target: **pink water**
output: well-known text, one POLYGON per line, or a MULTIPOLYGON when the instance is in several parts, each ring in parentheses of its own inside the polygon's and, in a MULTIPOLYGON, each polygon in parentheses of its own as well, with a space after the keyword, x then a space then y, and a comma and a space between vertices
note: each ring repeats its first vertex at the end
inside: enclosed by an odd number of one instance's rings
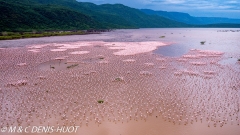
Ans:
MULTIPOLYGON (((161 134, 172 135, 236 135, 240 134, 239 124, 240 120, 240 64, 237 60, 240 56, 239 32, 218 32, 218 29, 141 29, 137 30, 118 30, 100 35, 69 36, 5 41, 0 41, 0 47, 8 46, 8 49, 0 49, 0 98, 1 102, 0 115, 0 127, 13 126, 19 125, 24 126, 50 125, 54 126, 61 125, 71 126, 76 125, 81 127, 76 134, 97 135, 157 135, 161 134), (163 51, 155 52, 147 52, 133 55, 119 56, 114 54, 119 50, 111 50, 104 43, 126 42, 157 41, 174 45, 163 51), (90 45, 58 52, 50 51, 58 48, 62 42, 66 44, 81 44, 79 40, 83 41, 83 44, 87 44, 92 40, 106 42, 95 42, 90 45), (44 43, 58 43, 53 45, 47 45, 38 49, 39 52, 29 52, 30 48, 20 46, 39 44, 44 43), (166 53, 179 48, 185 51, 180 54, 176 51, 177 56, 166 53), (70 53, 77 51, 88 51, 89 53, 76 55, 70 53), (18 81, 27 81, 26 85, 19 85, 18 81), (75 68, 66 68, 72 64, 78 63, 75 68), (104 100, 104 104, 99 104, 97 100, 104 100), (61 61, 54 59, 62 57, 66 58, 61 61), (206 41, 205 45, 201 45, 200 41, 206 41), (18 63, 27 63, 20 67, 18 63), (166 38, 158 38, 163 35, 166 38), (55 69, 49 67, 54 65, 55 69), (174 46, 181 46, 176 49, 174 46)), ((7 134, 0 132, 1 135, 7 134)))

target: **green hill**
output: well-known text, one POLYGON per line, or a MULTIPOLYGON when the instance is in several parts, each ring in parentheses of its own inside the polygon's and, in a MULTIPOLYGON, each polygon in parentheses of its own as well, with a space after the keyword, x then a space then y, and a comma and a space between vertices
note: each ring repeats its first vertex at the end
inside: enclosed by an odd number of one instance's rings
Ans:
POLYGON ((162 17, 155 15, 156 16, 150 15, 148 15, 136 9, 125 6, 121 4, 109 4, 97 5, 92 3, 86 2, 78 2, 74 0, 34 0, 32 1, 37 1, 38 3, 45 4, 50 4, 62 6, 70 8, 90 16, 96 20, 100 22, 105 26, 109 26, 111 28, 117 28, 121 27, 128 28, 143 28, 152 27, 150 28, 157 27, 184 27, 188 26, 188 25, 162 17))
POLYGON ((96 28, 101 27, 101 24, 96 21, 90 17, 81 13, 67 8, 51 5, 39 5, 29 4, 26 2, 21 1, 21 3, 14 3, 8 2, 1 0, 0 3, 0 10, 1 10, 3 14, 1 14, 0 19, 0 31, 18 31, 34 29, 54 30, 59 29, 57 30, 78 29, 83 29, 96 28))
POLYGON ((163 27, 184 27, 188 26, 188 25, 157 16, 147 15, 137 9, 132 8, 122 5, 118 4, 112 5, 108 4, 102 5, 96 5, 92 3, 82 2, 78 2, 74 0, 0 0, 0 9, 3 13, 0 17, 0 31, 14 31, 39 30, 60 30, 81 29, 85 29, 120 28, 140 28, 163 27))
POLYGON ((31 31, 35 30, 39 31, 46 30, 72 30, 95 29, 110 29, 133 28, 150 28, 189 27, 239 27, 239 24, 227 24, 222 22, 221 24, 204 25, 192 24, 185 24, 186 22, 193 21, 189 15, 180 13, 176 15, 176 13, 172 14, 172 16, 167 18, 155 14, 145 13, 141 10, 128 7, 121 4, 109 4, 97 5, 92 3, 86 2, 79 2, 75 0, 0 0, 0 9, 2 13, 0 17, 0 31, 31 31), (183 22, 178 22, 179 20, 175 20, 170 17, 174 17, 180 19, 185 19, 185 23, 183 22))

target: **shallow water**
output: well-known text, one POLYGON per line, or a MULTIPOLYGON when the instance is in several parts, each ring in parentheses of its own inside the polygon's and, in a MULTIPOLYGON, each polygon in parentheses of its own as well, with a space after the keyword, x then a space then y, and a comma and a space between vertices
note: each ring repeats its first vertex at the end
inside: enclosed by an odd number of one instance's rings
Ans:
POLYGON ((68 69, 73 68, 79 66, 79 63, 77 62, 69 62, 66 60, 52 60, 39 64, 38 68, 41 70, 55 70, 55 71, 68 69))
POLYGON ((239 32, 218 32, 219 29, 139 29, 137 30, 118 30, 98 35, 71 36, 4 41, 0 41, 0 46, 16 47, 20 48, 0 49, 0 97, 1 101, 0 118, 0 127, 19 124, 23 126, 32 125, 65 125, 69 126, 76 125, 81 126, 77 134, 96 135, 157 135, 161 134, 172 135, 183 135, 187 134, 196 135, 204 134, 209 135, 238 135, 240 131, 239 125, 240 121, 239 103, 240 99, 240 73, 239 62, 234 62, 240 57, 239 50, 240 45, 238 41, 239 32), (111 49, 103 44, 107 42, 126 42, 125 46, 137 41, 161 41, 172 45, 166 46, 161 46, 157 50, 133 55, 119 56, 113 54, 121 49, 111 49), (29 52, 30 48, 20 46, 41 44, 43 43, 55 43, 38 48, 36 52, 29 52), (66 51, 52 52, 51 49, 66 48, 69 44, 82 46, 80 47, 66 49, 66 51), (88 42, 75 42, 80 40, 95 41, 101 40, 106 42, 92 42, 92 45, 87 46, 88 42), (77 51, 90 52, 85 54, 71 54, 77 51), (104 104, 98 104, 97 100, 104 100, 104 104), (26 81, 26 85, 18 82, 19 80, 26 81), (74 63, 79 65, 68 69, 74 63), (206 41, 205 45, 201 45, 200 41, 206 41), (64 56, 64 60, 55 60, 64 56), (27 63, 20 67, 18 63, 27 63), (164 36, 166 38, 158 38, 164 36))
POLYGON ((233 58, 232 57, 224 59, 218 62, 221 64, 226 65, 230 64, 231 65, 238 63, 238 59, 237 58, 233 58))
POLYGON ((190 50, 184 47, 186 46, 181 45, 173 44, 171 45, 160 47, 156 50, 152 52, 158 54, 165 56, 174 57, 179 57, 185 54, 190 50))
MULTIPOLYGON (((157 41, 161 41, 169 43, 172 43, 178 49, 182 51, 182 52, 186 52, 186 50, 195 49, 209 50, 224 51, 222 52, 236 53, 237 50, 240 50, 240 41, 239 43, 240 32, 218 32, 221 30, 229 30, 227 29, 222 29, 218 28, 214 29, 184 29, 180 28, 178 29, 150 29, 128 30, 120 30, 116 31, 118 32, 119 39, 117 38, 106 40, 109 41, 115 40, 124 41, 150 41, 152 40, 157 41), (204 45, 201 45, 200 41, 206 41, 204 45), (162 36, 166 36, 164 38, 160 37, 162 36), (178 47, 179 44, 182 47, 178 47)), ((235 30, 240 30, 238 29, 232 29, 235 30)))

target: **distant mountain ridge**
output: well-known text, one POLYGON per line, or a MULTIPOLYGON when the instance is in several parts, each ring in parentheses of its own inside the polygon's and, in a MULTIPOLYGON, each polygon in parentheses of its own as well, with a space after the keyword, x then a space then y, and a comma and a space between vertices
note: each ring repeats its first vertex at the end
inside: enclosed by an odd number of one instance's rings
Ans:
MULTIPOLYGON (((107 4, 97 5, 92 3, 86 2, 79 2, 75 0, 0 0, 0 10, 2 13, 0 16, 0 32, 7 31, 14 31, 53 30, 75 30, 98 29, 111 29, 146 28, 175 28, 198 27, 239 27, 239 24, 227 24, 223 22, 217 22, 222 24, 220 25, 199 25, 199 19, 190 16, 190 15, 182 13, 174 13, 170 15, 164 12, 167 15, 161 16, 154 11, 145 12, 146 11, 133 8, 120 4, 107 4), (188 24, 185 22, 194 22, 194 25, 188 24)), ((209 22, 212 20, 208 20, 209 22)))
POLYGON ((60 30, 75 29, 110 29, 133 28, 147 28, 180 27, 188 27, 189 25, 179 22, 165 18, 164 17, 148 15, 136 9, 125 6, 121 4, 109 4, 97 5, 92 3, 84 2, 78 2, 75 0, 0 0, 0 10, 2 11, 3 15, 0 16, 0 31, 18 31, 35 29, 48 30, 52 30, 56 29, 60 30))
POLYGON ((156 11, 149 9, 139 9, 143 12, 149 15, 157 15, 163 17, 180 22, 188 24, 196 25, 200 25, 217 24, 229 23, 236 24, 240 24, 240 19, 221 18, 219 17, 195 17, 188 15, 190 14, 179 12, 174 12, 160 11, 156 11))

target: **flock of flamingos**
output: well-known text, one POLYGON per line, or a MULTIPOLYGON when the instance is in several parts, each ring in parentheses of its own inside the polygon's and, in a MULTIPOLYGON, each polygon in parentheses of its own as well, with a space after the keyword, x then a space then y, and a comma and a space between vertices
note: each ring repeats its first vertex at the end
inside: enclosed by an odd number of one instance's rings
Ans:
POLYGON ((149 117, 161 118, 174 124, 179 125, 186 125, 198 122, 206 123, 206 126, 213 127, 222 127, 227 124, 236 125, 240 125, 240 69, 239 71, 240 64, 237 60, 235 64, 221 64, 220 61, 225 58, 224 52, 191 49, 187 54, 180 57, 166 57, 152 53, 157 47, 167 45, 160 42, 106 42, 100 41, 88 42, 83 41, 79 42, 59 43, 42 44, 18 48, 0 48, 0 100, 1 104, 0 109, 0 127, 15 125, 20 125, 24 126, 37 124, 48 125, 72 125, 87 126, 91 124, 101 125, 105 120, 114 123, 126 123, 130 121, 148 121, 149 117))

